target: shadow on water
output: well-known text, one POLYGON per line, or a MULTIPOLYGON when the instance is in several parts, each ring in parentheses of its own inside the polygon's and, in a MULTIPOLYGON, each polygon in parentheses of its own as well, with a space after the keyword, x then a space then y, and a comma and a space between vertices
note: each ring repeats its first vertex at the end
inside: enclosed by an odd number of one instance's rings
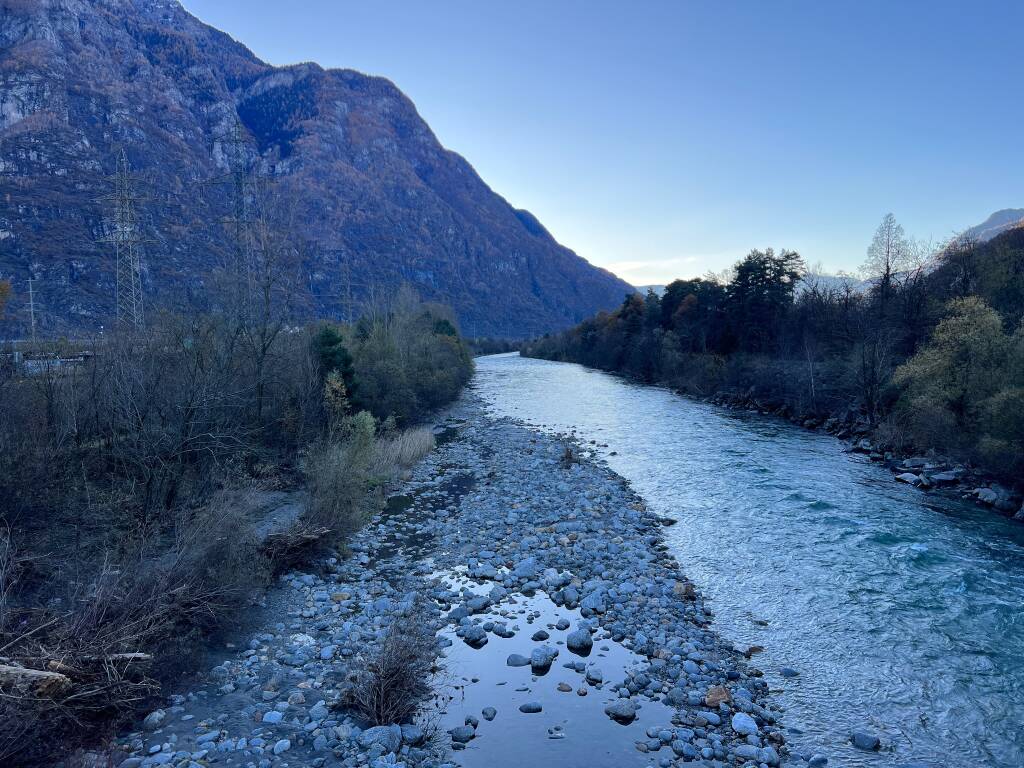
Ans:
POLYGON ((597 443, 596 452, 629 481, 655 511, 681 522, 666 531, 666 540, 688 576, 696 582, 715 609, 718 632, 738 644, 764 646, 758 663, 782 704, 794 749, 825 752, 834 766, 986 766, 1019 768, 1024 760, 1024 527, 970 504, 896 483, 889 473, 827 435, 806 431, 769 417, 727 411, 580 367, 503 355, 478 359, 474 387, 495 413, 597 443), (880 754, 857 752, 848 743, 854 729, 877 732, 885 746, 880 754), (796 677, 782 676, 783 667, 796 670, 796 677))

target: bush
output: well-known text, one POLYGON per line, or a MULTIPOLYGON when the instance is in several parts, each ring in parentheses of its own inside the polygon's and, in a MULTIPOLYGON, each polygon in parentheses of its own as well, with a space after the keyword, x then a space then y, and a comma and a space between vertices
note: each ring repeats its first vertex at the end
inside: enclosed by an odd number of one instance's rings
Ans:
POLYGON ((908 423, 912 443, 919 448, 934 447, 981 461, 993 471, 1008 475, 1024 467, 1024 389, 1020 361, 1020 331, 1012 337, 1004 333, 1000 316, 980 299, 974 297, 950 303, 948 316, 938 324, 931 339, 916 355, 897 369, 893 381, 901 391, 895 410, 908 423))
POLYGON ((436 670, 435 662, 438 650, 435 627, 421 619, 426 609, 415 604, 411 609, 393 619, 379 644, 369 654, 356 658, 353 684, 346 703, 370 725, 385 725, 411 722, 413 716, 431 691, 431 679, 436 670))
POLYGON ((391 416, 400 424, 409 424, 454 399, 472 375, 473 363, 468 349, 455 330, 453 317, 443 308, 422 303, 412 290, 403 289, 392 301, 374 308, 359 320, 352 332, 353 379, 351 397, 354 407, 370 412, 381 421, 391 416))
POLYGON ((340 434, 320 440, 308 449, 305 461, 305 472, 309 493, 309 504, 301 521, 302 525, 328 532, 333 539, 340 539, 357 530, 377 508, 377 498, 372 492, 377 482, 372 473, 375 443, 375 424, 372 416, 364 411, 347 420, 340 434))

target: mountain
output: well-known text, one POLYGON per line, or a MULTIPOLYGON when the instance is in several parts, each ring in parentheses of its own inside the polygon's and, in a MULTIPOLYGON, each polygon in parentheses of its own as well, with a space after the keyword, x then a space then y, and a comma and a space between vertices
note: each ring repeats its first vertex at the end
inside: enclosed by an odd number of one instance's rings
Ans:
POLYGON ((304 239, 301 281, 307 316, 339 317, 346 312, 350 287, 356 303, 403 283, 411 283, 425 298, 452 304, 469 335, 528 336, 570 325, 599 310, 618 306, 631 286, 560 245, 531 213, 516 209, 488 187, 465 159, 441 146, 410 100, 388 80, 349 70, 326 70, 313 62, 283 67, 269 66, 229 36, 198 21, 173 0, 0 0, 0 276, 12 279, 16 294, 10 308, 24 328, 27 279, 33 277, 42 324, 51 331, 88 330, 110 321, 114 304, 114 258, 104 236, 104 196, 122 148, 140 180, 142 228, 147 238, 143 258, 143 290, 148 306, 217 308, 217 269, 230 259, 224 222, 230 211, 229 184, 214 183, 229 171, 228 156, 240 146, 247 159, 275 179, 276 193, 294 200, 293 216, 304 239), (240 121, 240 145, 225 141, 240 121))
POLYGON ((986 242, 1003 232, 1024 225, 1024 209, 1004 209, 994 213, 984 222, 968 229, 963 233, 963 237, 986 242))
POLYGON ((641 285, 635 286, 635 291, 645 296, 649 291, 653 291, 659 297, 664 294, 666 286, 663 284, 651 284, 647 285, 641 285))

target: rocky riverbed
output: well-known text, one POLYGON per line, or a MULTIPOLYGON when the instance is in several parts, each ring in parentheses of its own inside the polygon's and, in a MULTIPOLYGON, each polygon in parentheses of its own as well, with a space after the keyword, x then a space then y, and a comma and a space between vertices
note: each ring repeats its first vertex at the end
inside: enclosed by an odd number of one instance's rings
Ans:
POLYGON ((387 510, 355 536, 347 552, 281 578, 257 617, 260 628, 206 673, 203 684, 173 695, 121 740, 123 768, 224 766, 485 766, 578 765, 591 767, 701 765, 773 766, 798 757, 823 766, 823 756, 789 756, 766 685, 745 655, 714 634, 709 610, 661 540, 666 521, 649 512, 624 481, 574 443, 488 416, 478 398, 469 393, 453 408, 442 444, 421 463, 387 510), (438 664, 433 696, 415 722, 368 727, 343 707, 356 671, 395 621, 436 625, 438 664))

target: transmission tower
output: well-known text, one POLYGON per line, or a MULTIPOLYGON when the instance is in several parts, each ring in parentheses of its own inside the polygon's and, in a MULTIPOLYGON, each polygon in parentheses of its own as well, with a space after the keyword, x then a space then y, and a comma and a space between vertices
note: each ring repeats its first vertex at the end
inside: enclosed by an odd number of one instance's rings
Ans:
POLYGON ((33 349, 35 349, 37 344, 36 331, 36 310, 34 290, 33 285, 34 281, 31 277, 28 281, 30 303, 29 301, 31 332, 31 340, 33 349))
POLYGON ((117 320, 120 325, 138 328, 143 326, 143 299, 141 285, 141 273, 140 250, 144 241, 141 236, 137 206, 143 199, 136 194, 126 151, 122 149, 118 158, 116 171, 112 180, 113 192, 101 199, 111 207, 111 214, 107 224, 107 233, 102 241, 114 244, 116 259, 116 281, 115 296, 117 320))

